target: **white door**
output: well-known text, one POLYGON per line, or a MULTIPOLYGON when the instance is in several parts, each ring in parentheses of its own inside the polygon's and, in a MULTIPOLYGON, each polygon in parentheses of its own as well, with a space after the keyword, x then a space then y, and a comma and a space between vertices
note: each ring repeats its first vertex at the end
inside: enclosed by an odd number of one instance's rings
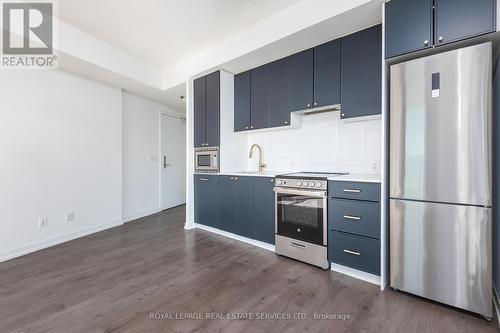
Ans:
POLYGON ((161 153, 160 157, 161 179, 161 208, 166 209, 174 207, 185 203, 186 193, 185 187, 186 183, 185 179, 186 175, 186 123, 177 118, 165 114, 161 114, 161 153))

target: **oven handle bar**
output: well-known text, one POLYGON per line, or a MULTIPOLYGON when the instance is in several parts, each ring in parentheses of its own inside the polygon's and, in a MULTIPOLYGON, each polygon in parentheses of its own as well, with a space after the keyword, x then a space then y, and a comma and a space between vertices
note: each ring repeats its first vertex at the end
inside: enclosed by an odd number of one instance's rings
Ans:
POLYGON ((284 188, 274 187, 274 191, 278 194, 288 194, 297 195, 308 196, 316 198, 323 198, 327 196, 327 192, 325 191, 319 191, 301 190, 297 190, 284 188))

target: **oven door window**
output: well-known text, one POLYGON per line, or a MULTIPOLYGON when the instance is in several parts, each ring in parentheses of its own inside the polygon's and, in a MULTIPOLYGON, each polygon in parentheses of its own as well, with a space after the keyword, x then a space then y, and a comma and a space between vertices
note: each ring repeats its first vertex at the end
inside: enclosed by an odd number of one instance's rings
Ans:
POLYGON ((323 221, 324 211, 324 202, 323 198, 317 198, 304 195, 277 193, 278 234, 283 236, 290 237, 318 244, 323 244, 323 224, 327 221, 323 221))
POLYGON ((197 155, 197 166, 200 167, 210 167, 211 165, 211 156, 210 154, 207 154, 203 155, 197 155))

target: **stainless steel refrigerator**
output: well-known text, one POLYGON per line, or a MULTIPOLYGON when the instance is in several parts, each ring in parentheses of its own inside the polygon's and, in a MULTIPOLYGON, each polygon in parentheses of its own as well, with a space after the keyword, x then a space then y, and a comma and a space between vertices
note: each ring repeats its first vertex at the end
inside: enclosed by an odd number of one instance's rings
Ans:
POLYGON ((492 263, 491 242, 492 164, 491 123, 492 47, 490 42, 393 65, 390 69, 390 245, 390 287, 483 315, 489 319, 492 315, 492 263))

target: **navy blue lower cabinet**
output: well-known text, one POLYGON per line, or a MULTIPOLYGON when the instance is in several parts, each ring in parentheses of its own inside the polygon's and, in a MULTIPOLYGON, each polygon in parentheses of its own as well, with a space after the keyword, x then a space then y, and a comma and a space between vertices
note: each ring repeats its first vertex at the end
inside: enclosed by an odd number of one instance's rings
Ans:
POLYGON ((218 176, 212 175, 206 175, 196 174, 194 177, 194 208, 195 222, 201 224, 219 229, 220 218, 219 211, 219 181, 218 176))
POLYGON ((236 202, 235 191, 234 176, 223 176, 219 176, 219 185, 220 207, 220 229, 229 232, 234 233, 236 229, 236 202))
POLYGON ((254 239, 256 234, 255 230, 254 209, 254 177, 241 177, 237 176, 233 179, 235 190, 236 208, 235 212, 236 234, 249 238, 254 239))
POLYGON ((357 182, 345 181, 330 181, 328 185, 329 195, 333 197, 357 200, 380 202, 381 188, 380 183, 357 182))
POLYGON ((328 210, 330 224, 329 229, 380 239, 380 221, 381 217, 380 212, 380 204, 377 202, 368 202, 342 199, 330 198, 328 210))
POLYGON ((271 244, 275 244, 275 195, 273 190, 274 186, 274 178, 256 177, 255 180, 254 200, 255 206, 255 220, 256 238, 257 240, 271 244))
POLYGON ((337 264, 345 266, 376 275, 380 275, 380 241, 376 239, 353 235, 335 231, 329 231, 329 254, 330 260, 337 264))

